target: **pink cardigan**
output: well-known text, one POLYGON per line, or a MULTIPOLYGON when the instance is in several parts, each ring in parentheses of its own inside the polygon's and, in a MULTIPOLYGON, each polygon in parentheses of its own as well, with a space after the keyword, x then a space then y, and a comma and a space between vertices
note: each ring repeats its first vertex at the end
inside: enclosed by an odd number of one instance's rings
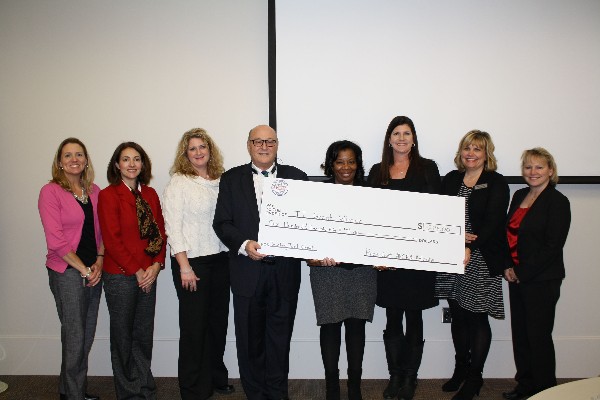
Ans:
MULTIPOLYGON (((72 251, 76 253, 81 236, 84 220, 84 212, 72 194, 55 183, 48 183, 41 188, 38 203, 38 207, 45 235, 48 252, 46 258, 46 267, 63 274, 68 265, 62 257, 72 251)), ((100 226, 97 214, 98 198, 100 189, 95 183, 89 196, 93 206, 96 243, 98 250, 102 241, 100 226)))

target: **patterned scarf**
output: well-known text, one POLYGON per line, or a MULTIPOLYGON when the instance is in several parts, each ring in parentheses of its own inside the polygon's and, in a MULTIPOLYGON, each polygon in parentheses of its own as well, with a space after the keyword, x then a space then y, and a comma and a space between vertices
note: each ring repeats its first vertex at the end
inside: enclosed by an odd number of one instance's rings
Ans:
POLYGON ((150 206, 141 196, 140 192, 136 189, 131 189, 135 199, 138 224, 141 239, 148 239, 148 245, 145 251, 148 255, 154 257, 161 251, 163 243, 163 239, 161 235, 150 206))

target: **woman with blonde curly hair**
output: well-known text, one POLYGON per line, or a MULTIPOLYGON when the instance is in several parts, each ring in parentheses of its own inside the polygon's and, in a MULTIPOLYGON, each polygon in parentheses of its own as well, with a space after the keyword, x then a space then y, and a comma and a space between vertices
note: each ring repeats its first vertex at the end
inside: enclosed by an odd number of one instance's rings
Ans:
POLYGON ((221 175, 224 171, 221 153, 212 139, 204 129, 196 128, 185 132, 179 142, 171 172, 172 176, 164 192, 163 209, 167 235, 171 250, 171 262, 173 278, 179 301, 179 318, 180 332, 178 374, 181 399, 208 399, 215 391, 222 394, 234 393, 234 387, 228 383, 228 371, 223 361, 228 320, 230 289, 227 249, 217 237, 212 226, 221 175))

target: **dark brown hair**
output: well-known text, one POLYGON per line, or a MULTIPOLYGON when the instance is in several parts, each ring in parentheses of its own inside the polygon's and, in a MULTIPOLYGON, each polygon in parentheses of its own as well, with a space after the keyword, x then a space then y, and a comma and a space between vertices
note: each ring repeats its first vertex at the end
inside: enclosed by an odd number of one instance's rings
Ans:
POLYGON ((151 162, 147 154, 141 146, 134 142, 123 142, 115 150, 109 162, 107 169, 107 179, 110 184, 115 185, 120 184, 121 180, 121 173, 117 167, 122 151, 128 148, 131 148, 137 151, 140 155, 142 163, 141 171, 137 179, 138 182, 147 186, 152 178, 151 169, 151 162))
POLYGON ((392 119, 387 128, 383 143, 381 162, 379 175, 375 176, 375 180, 374 184, 379 185, 388 185, 390 177, 389 168, 394 162, 393 153, 393 149, 390 145, 389 141, 393 131, 397 126, 404 125, 408 125, 410 128, 413 135, 413 141, 414 145, 409 154, 410 167, 419 168, 422 166, 422 158, 419 152, 418 139, 417 133, 413 122, 409 117, 403 116, 397 116, 392 119))

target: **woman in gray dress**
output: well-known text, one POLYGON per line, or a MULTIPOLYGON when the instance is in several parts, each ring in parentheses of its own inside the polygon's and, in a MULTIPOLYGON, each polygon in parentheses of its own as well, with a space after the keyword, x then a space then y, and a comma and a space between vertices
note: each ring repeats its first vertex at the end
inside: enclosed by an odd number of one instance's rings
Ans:
MULTIPOLYGON (((338 365, 341 342, 341 325, 345 325, 345 337, 348 367, 348 400, 362 400, 361 387, 362 365, 365 341, 365 329, 366 321, 372 322, 377 289, 376 272, 373 268, 362 265, 339 263, 329 257, 322 260, 309 260, 311 285, 314 299, 317 323, 320 327, 320 344, 326 379, 326 400, 340 400, 339 372, 338 365)), ((320 166, 328 178, 327 183, 363 186, 364 172, 361 148, 353 142, 344 140, 332 143, 327 150, 325 162, 320 166)))

